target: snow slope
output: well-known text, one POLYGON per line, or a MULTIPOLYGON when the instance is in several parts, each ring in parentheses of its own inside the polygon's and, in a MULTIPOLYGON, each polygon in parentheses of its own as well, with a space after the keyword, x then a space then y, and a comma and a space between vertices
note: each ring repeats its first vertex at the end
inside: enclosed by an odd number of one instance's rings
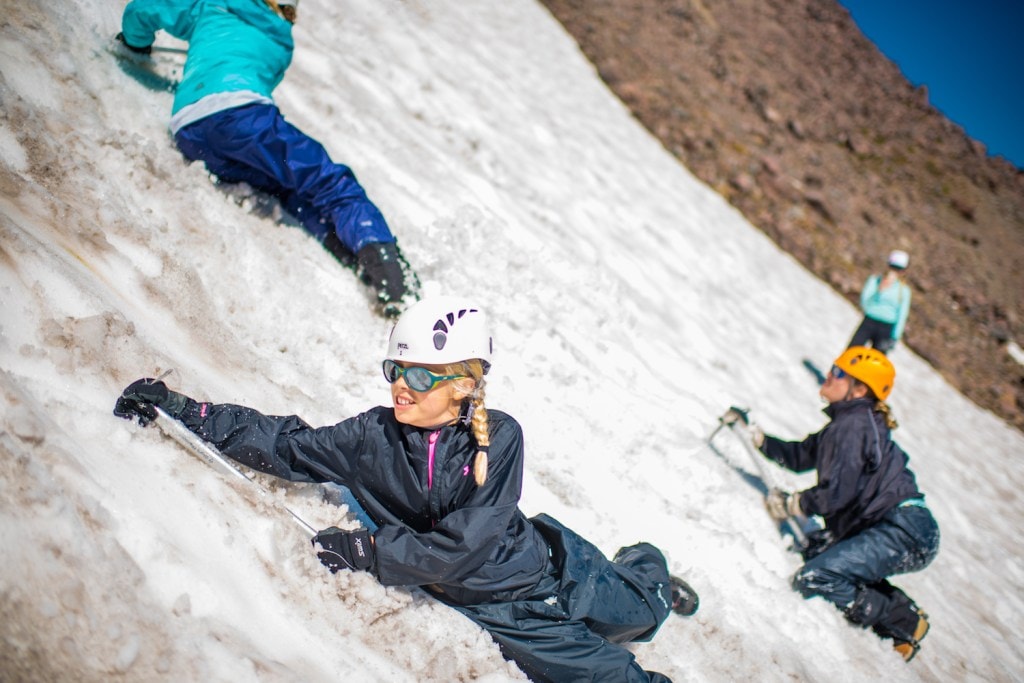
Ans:
MULTIPOLYGON (((642 665, 679 681, 802 680, 815 681, 1024 680, 1021 434, 962 398, 920 359, 901 347, 892 355, 900 376, 891 402, 903 425, 897 433, 942 528, 944 546, 932 567, 897 581, 931 614, 933 626, 922 653, 909 667, 870 633, 853 629, 823 600, 803 601, 788 585, 800 562, 764 515, 757 494, 702 444, 719 414, 731 403, 749 405, 767 431, 796 439, 824 424, 816 384, 801 360, 827 368, 859 320, 856 310, 776 247, 662 149, 604 87, 560 26, 535 2, 302 1, 295 62, 276 96, 284 114, 356 170, 430 290, 478 296, 492 313, 497 350, 487 401, 521 421, 529 448, 522 509, 555 515, 609 552, 642 539, 657 543, 702 595, 702 609, 693 619, 670 618, 653 642, 633 648, 642 665)), ((123 2, 10 3, 0 30, 0 302, 0 545, 0 677, 5 680, 410 681, 523 680, 483 631, 415 590, 385 589, 364 574, 328 575, 280 505, 288 505, 316 527, 348 522, 325 489, 260 480, 273 491, 269 500, 221 475, 160 434, 114 418, 109 411, 123 385, 173 367, 170 385, 201 399, 235 402, 325 425, 389 400, 379 369, 388 325, 370 312, 368 293, 300 230, 274 220, 272 208, 238 188, 217 188, 201 167, 185 165, 166 132, 171 97, 130 80, 107 53, 123 2)), ((778 472, 779 481, 798 489, 812 480, 778 472)))

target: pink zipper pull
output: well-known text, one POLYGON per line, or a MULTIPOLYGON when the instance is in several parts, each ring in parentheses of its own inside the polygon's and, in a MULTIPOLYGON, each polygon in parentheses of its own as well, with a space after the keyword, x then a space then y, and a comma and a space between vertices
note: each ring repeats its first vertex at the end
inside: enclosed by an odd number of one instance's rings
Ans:
POLYGON ((433 473, 435 457, 435 445, 440 433, 440 430, 430 433, 428 440, 429 444, 428 449, 428 491, 432 488, 433 473))

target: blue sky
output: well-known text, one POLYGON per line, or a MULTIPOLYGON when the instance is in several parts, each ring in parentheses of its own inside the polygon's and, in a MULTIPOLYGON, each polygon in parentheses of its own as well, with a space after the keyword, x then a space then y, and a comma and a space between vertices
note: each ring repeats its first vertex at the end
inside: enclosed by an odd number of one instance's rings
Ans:
POLYGON ((891 3, 880 0, 838 0, 847 8, 866 36, 900 67, 914 85, 926 84, 932 104, 965 129, 970 136, 984 143, 990 155, 1001 155, 1020 168, 1024 168, 1024 57, 1021 48, 1021 35, 1024 30, 1024 0, 986 0, 970 3, 959 0, 897 0, 891 3))

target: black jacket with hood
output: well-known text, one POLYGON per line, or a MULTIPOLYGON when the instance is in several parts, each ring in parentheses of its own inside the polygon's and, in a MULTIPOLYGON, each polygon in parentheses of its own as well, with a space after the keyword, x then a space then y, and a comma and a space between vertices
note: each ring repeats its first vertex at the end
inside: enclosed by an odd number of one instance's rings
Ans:
POLYGON ((192 431, 221 450, 223 454, 255 470, 297 482, 334 482, 347 486, 379 528, 374 534, 376 557, 375 573, 383 585, 430 586, 454 604, 466 604, 511 599, 535 586, 549 564, 549 544, 519 509, 524 459, 522 430, 514 419, 499 411, 489 409, 490 441, 488 476, 483 486, 476 486, 471 468, 477 448, 472 433, 464 421, 438 429, 432 473, 428 472, 429 431, 397 422, 391 407, 378 407, 332 426, 313 428, 296 416, 267 416, 240 405, 197 403, 190 400, 181 418, 192 431))
POLYGON ((855 534, 877 523, 891 510, 905 500, 924 497, 917 488, 914 474, 907 468, 909 457, 892 439, 884 416, 874 409, 875 399, 862 398, 831 404, 823 410, 832 420, 819 432, 811 435, 801 442, 789 442, 767 435, 761 448, 765 455, 788 469, 799 472, 817 469, 818 483, 800 494, 800 507, 806 515, 821 515, 837 541, 855 534))

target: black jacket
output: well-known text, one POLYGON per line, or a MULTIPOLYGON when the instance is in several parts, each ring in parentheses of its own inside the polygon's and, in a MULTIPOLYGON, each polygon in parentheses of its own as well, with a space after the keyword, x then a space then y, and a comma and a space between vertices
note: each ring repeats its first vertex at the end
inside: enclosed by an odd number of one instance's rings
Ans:
POLYGON ((914 475, 908 468, 908 456, 892 439, 883 415, 874 410, 874 400, 864 398, 831 404, 823 410, 832 420, 820 432, 811 435, 801 442, 789 442, 767 435, 761 449, 766 455, 788 469, 799 472, 817 469, 818 481, 815 486, 801 492, 800 505, 806 515, 821 515, 837 541, 843 539, 877 523, 887 512, 909 498, 923 498, 917 487, 914 475))
POLYGON ((428 431, 397 422, 392 408, 378 407, 332 426, 312 428, 297 416, 266 416, 248 408, 227 404, 199 404, 191 402, 181 419, 194 433, 216 446, 226 456, 259 471, 293 481, 334 482, 347 486, 379 528, 375 533, 376 572, 382 585, 431 585, 456 605, 507 599, 537 583, 548 564, 549 546, 518 508, 524 460, 522 431, 516 420, 499 411, 489 409, 490 445, 488 475, 485 485, 477 487, 471 472, 477 446, 468 427, 461 423, 441 428, 436 445, 432 485, 428 486, 428 431))

